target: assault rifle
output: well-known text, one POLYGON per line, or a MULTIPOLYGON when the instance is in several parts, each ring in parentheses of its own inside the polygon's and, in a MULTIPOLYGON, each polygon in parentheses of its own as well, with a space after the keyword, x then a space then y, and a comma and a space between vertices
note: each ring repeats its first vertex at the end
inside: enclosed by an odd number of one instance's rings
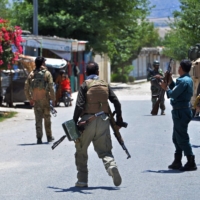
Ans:
POLYGON ((52 101, 50 101, 50 111, 53 116, 56 117, 57 113, 57 112, 54 107, 52 103, 52 101))
POLYGON ((80 137, 84 130, 86 125, 92 121, 97 117, 102 115, 105 113, 102 111, 100 112, 95 114, 88 118, 87 120, 78 122, 78 124, 75 124, 74 120, 69 120, 63 123, 62 126, 66 134, 67 135, 62 136, 59 140, 53 143, 52 150, 54 149, 67 137, 69 141, 73 141, 76 142, 76 140, 80 137))
MULTIPOLYGON (((115 110, 112 114, 110 107, 109 108, 109 112, 110 124, 115 136, 119 143, 125 151, 128 157, 127 158, 127 159, 131 157, 131 156, 128 151, 128 150, 125 145, 122 137, 119 131, 118 125, 116 123, 114 118, 115 112, 115 110)), ((129 125, 125 122, 123 122, 120 125, 120 126, 125 128, 129 125)))
MULTIPOLYGON (((164 99, 165 91, 166 90, 161 89, 161 91, 158 97, 158 99, 155 104, 151 112, 152 115, 156 115, 158 114, 159 106, 159 105, 161 101, 162 100, 164 99)), ((171 70, 174 60, 171 58, 169 63, 168 66, 167 70, 165 74, 165 76, 163 80, 164 80, 164 82, 168 84, 169 80, 169 78, 171 70)))

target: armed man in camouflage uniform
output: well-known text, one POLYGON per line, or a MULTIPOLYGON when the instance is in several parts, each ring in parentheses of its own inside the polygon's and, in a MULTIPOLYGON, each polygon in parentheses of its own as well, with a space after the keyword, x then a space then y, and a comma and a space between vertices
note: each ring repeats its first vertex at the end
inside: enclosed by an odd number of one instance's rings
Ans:
POLYGON ((108 116, 109 110, 108 99, 114 104, 117 116, 116 124, 118 125, 123 122, 122 118, 121 105, 118 99, 108 84, 103 80, 99 80, 99 68, 97 63, 93 62, 89 62, 86 68, 87 80, 83 82, 80 88, 78 95, 73 120, 77 123, 80 116, 82 121, 87 120, 88 118, 101 111, 104 111, 104 114, 95 118, 95 119, 85 126, 85 129, 76 143, 76 149, 75 158, 77 170, 78 171, 77 176, 78 181, 74 186, 81 187, 88 187, 88 169, 87 165, 88 159, 88 155, 87 150, 91 142, 93 143, 95 151, 102 160, 104 164, 105 168, 110 176, 112 176, 113 180, 115 186, 119 186, 122 180, 112 153, 112 146, 110 132, 109 124, 110 124, 108 116))
POLYGON ((52 136, 51 125, 50 104, 50 100, 52 100, 54 105, 55 99, 55 95, 53 87, 53 81, 51 73, 46 69, 45 64, 46 59, 40 56, 35 59, 35 63, 36 67, 29 75, 25 83, 25 87, 24 89, 26 97, 30 102, 31 105, 34 106, 34 110, 36 123, 36 130, 37 144, 42 144, 42 138, 43 134, 42 127, 42 120, 44 117, 44 123, 47 139, 48 142, 52 142, 53 139, 54 141, 54 137, 52 136))
MULTIPOLYGON (((152 110, 158 98, 162 88, 161 88, 159 83, 162 78, 164 78, 164 73, 163 75, 162 69, 159 68, 160 63, 158 62, 160 61, 155 60, 153 63, 154 70, 153 68, 153 70, 149 70, 149 72, 147 78, 148 81, 151 81, 151 92, 152 98, 151 96, 152 106, 152 110)), ((164 98, 163 98, 160 103, 161 115, 165 115, 165 109, 164 98)))

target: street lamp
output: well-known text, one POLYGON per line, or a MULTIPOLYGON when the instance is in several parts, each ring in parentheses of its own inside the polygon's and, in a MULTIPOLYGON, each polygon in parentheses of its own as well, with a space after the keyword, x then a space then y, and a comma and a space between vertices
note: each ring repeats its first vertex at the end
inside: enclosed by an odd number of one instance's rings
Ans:
MULTIPOLYGON (((33 15, 33 33, 36 37, 38 34, 38 0, 33 0, 33 10, 34 8, 33 15)), ((35 56, 38 56, 38 50, 37 50, 35 51, 34 52, 35 56)))

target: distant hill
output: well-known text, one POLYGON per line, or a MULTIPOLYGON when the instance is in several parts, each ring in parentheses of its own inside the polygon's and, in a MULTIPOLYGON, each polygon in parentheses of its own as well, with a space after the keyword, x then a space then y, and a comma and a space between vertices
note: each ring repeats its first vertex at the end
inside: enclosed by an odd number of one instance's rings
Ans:
POLYGON ((168 27, 168 23, 167 22, 169 16, 172 20, 173 14, 172 16, 173 11, 178 10, 180 10, 180 4, 179 0, 149 0, 151 4, 149 5, 151 6, 155 6, 152 10, 148 18, 150 21, 154 22, 155 27, 168 27))
POLYGON ((168 25, 169 20, 168 19, 169 16, 172 21, 173 19, 173 14, 172 16, 173 11, 178 10, 180 10, 180 4, 179 0, 148 0, 151 2, 150 6, 155 6, 152 10, 149 16, 148 17, 149 21, 153 22, 155 27, 158 28, 160 37, 162 37, 163 38, 167 31, 171 30, 170 29, 168 25))
POLYGON ((179 0, 149 0, 151 4, 149 5, 154 6, 155 6, 152 10, 151 14, 147 17, 150 18, 163 18, 172 17, 172 12, 176 10, 179 10, 180 3, 179 0))

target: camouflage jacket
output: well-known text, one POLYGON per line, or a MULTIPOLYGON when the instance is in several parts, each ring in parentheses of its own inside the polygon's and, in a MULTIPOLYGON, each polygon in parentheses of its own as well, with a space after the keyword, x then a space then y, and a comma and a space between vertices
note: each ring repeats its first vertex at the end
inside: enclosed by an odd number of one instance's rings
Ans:
POLYGON ((161 75, 163 78, 164 76, 162 69, 159 68, 158 71, 154 70, 149 71, 148 75, 147 76, 147 81, 150 81, 151 82, 151 86, 150 88, 152 92, 152 95, 158 95, 160 92, 161 88, 159 84, 159 80, 154 78, 155 75, 161 75))
POLYGON ((24 91, 27 99, 30 101, 30 100, 34 100, 35 101, 44 99, 49 100, 55 100, 55 94, 53 86, 53 79, 51 74, 46 68, 42 66, 40 69, 40 71, 37 71, 35 70, 30 73, 25 83, 24 91), (38 85, 38 87, 34 86, 33 88, 34 79, 37 72, 38 73, 41 72, 44 74, 44 84, 38 85))

